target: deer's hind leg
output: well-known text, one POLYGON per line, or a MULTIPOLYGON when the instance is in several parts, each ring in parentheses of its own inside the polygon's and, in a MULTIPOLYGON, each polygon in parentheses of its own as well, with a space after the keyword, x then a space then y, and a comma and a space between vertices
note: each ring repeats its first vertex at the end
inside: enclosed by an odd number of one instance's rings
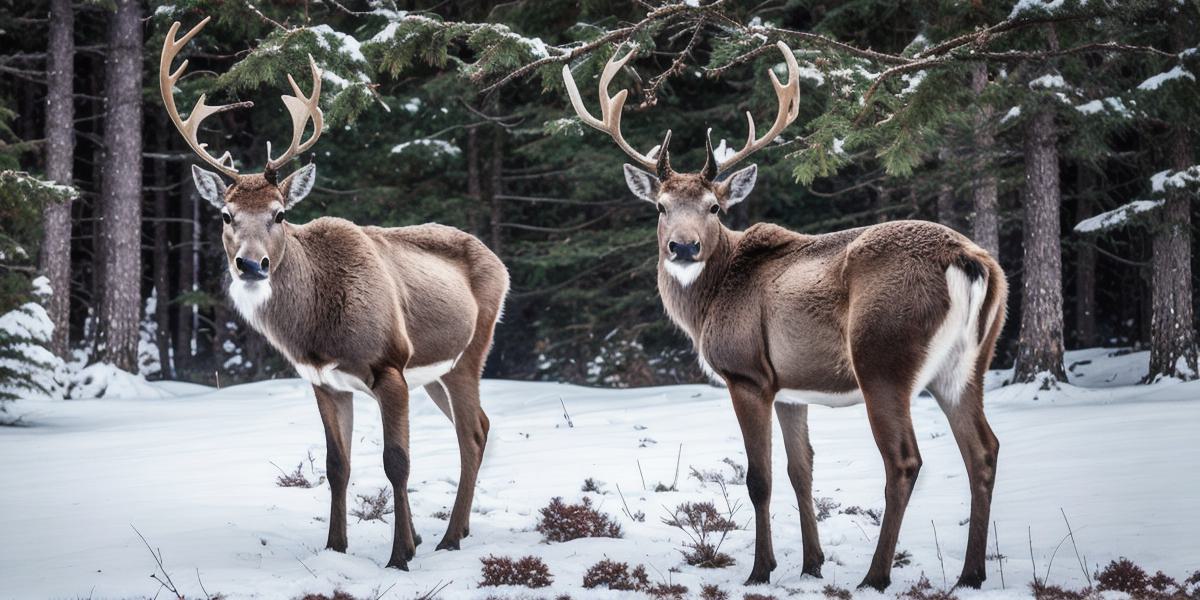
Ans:
POLYGON ((938 386, 936 380, 931 388, 939 404, 946 415, 965 464, 971 495, 971 509, 968 538, 963 569, 956 585, 978 589, 986 578, 986 549, 992 496, 996 473, 999 444, 983 412, 982 373, 960 390, 938 386))
POLYGON ((327 548, 339 552, 345 552, 347 548, 347 521, 346 496, 350 472, 353 419, 353 401, 351 392, 340 392, 329 390, 321 386, 314 385, 318 408, 321 416, 326 438, 326 470, 331 492, 331 502, 327 548))
POLYGON ((377 372, 372 391, 380 405, 383 428, 384 445, 383 462, 386 475, 393 486, 395 513, 393 548, 387 566, 407 570, 407 563, 414 556, 416 547, 407 490, 410 467, 409 438, 409 391, 401 371, 391 366, 377 372))
POLYGON ((794 404, 776 401, 775 406, 781 428, 788 461, 787 468, 788 475, 796 494, 801 521, 803 552, 803 573, 815 577, 820 577, 824 558, 819 539, 815 509, 812 493, 813 469, 813 450, 809 440, 808 419, 808 405, 794 404))

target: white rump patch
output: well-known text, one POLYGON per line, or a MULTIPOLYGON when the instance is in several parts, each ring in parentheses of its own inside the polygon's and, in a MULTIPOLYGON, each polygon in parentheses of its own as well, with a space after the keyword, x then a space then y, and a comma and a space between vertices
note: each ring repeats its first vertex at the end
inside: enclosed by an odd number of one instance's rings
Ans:
POLYGON ((256 329, 262 331, 258 313, 271 296, 271 287, 268 280, 248 282, 240 279, 235 275, 229 287, 229 294, 235 307, 242 316, 246 320, 256 329))
POLYGON ((458 359, 441 361, 422 366, 410 366, 404 370, 404 376, 410 390, 438 381, 447 373, 452 370, 458 359))
POLYGON ((921 390, 928 387, 947 402, 957 403, 973 372, 980 348, 978 333, 980 311, 986 295, 987 278, 982 278, 972 281, 962 269, 952 265, 945 271, 950 301, 949 309, 944 320, 929 342, 924 363, 919 371, 916 389, 921 390))
POLYGON ((792 389, 785 389, 778 390, 775 401, 789 404, 815 404, 835 408, 845 407, 863 403, 864 397, 860 389, 856 389, 846 392, 827 392, 792 389))
POLYGON ((680 263, 666 259, 664 262, 664 267, 667 273, 677 280, 680 285, 685 288, 689 286, 699 277, 705 266, 705 263, 701 261, 696 262, 680 263))
POLYGON ((370 389, 362 379, 338 369, 338 363, 330 363, 318 368, 308 364, 295 363, 294 366, 300 376, 314 385, 320 385, 334 390, 350 392, 358 391, 373 395, 370 389))

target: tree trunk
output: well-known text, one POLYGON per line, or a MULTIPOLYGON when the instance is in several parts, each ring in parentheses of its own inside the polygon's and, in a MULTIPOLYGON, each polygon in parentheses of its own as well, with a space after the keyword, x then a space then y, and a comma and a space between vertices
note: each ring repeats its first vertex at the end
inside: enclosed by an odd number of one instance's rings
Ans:
POLYGON ((473 203, 469 211, 471 231, 474 235, 482 237, 483 233, 482 226, 483 197, 481 180, 480 167, 478 127, 470 127, 468 133, 466 156, 467 166, 467 196, 473 203))
MULTIPOLYGON (((1096 345, 1098 341, 1096 317, 1096 251, 1093 245, 1095 241, 1094 236, 1087 235, 1082 237, 1078 246, 1075 269, 1075 342, 1079 348, 1087 348, 1096 345)), ((1079 222, 1094 215, 1095 203, 1092 194, 1093 179, 1085 166, 1081 165, 1079 169, 1078 184, 1079 199, 1077 204, 1075 221, 1079 222)))
POLYGON ((492 162, 490 176, 491 180, 489 188, 490 199, 490 242, 491 250, 498 256, 502 256, 502 229, 501 224, 503 220, 502 201, 497 197, 503 194, 502 176, 503 172, 503 159, 505 136, 505 129, 497 128, 493 143, 492 162))
MULTIPOLYGON (((1166 201, 1158 217, 1152 242, 1151 341, 1150 369, 1145 382, 1152 382, 1162 377, 1175 377, 1188 380, 1197 378, 1197 348, 1193 316, 1190 232, 1191 226, 1190 204, 1191 192, 1178 187, 1168 187, 1166 201)), ((1184 170, 1193 165, 1187 130, 1178 126, 1171 129, 1170 160, 1173 170, 1184 170)))
POLYGON ((1060 234, 1060 184, 1054 107, 1040 105, 1030 116, 1025 127, 1025 172, 1023 245, 1024 249, 1022 311, 1014 378, 1018 382, 1033 382, 1044 372, 1057 380, 1066 380, 1063 364, 1063 311, 1060 234))
MULTIPOLYGON (((974 218, 972 224, 972 237, 977 244, 999 259, 999 223, 997 193, 997 181, 993 171, 992 157, 994 142, 992 128, 993 107, 985 103, 978 103, 978 112, 974 115, 973 137, 976 150, 975 179, 972 192, 974 218)), ((986 64, 978 63, 973 66, 971 87, 976 96, 982 95, 988 81, 986 64)))
MULTIPOLYGON (((73 94, 74 64, 74 15, 70 0, 51 0, 50 9, 47 75, 46 144, 46 171, 49 179, 63 185, 73 185, 73 163, 75 146, 73 94)), ((66 199, 47 206, 43 215, 43 238, 40 250, 40 272, 48 279, 53 292, 47 309, 54 326, 50 348, 57 356, 66 358, 69 351, 70 315, 71 237, 71 199, 66 199)))
POLYGON ((115 0, 116 9, 110 20, 105 78, 106 103, 104 141, 106 151, 104 160, 101 205, 105 279, 104 293, 101 302, 101 359, 127 371, 136 372, 141 300, 140 286, 141 268, 142 111, 141 104, 142 82, 142 10, 140 0, 115 0))
MULTIPOLYGON (((169 311, 170 289, 168 265, 169 252, 166 220, 169 216, 166 187, 167 183, 167 167, 165 159, 160 159, 154 161, 154 206, 157 219, 153 225, 154 250, 153 257, 153 277, 156 294, 155 311, 156 333, 156 342, 163 379, 174 379, 174 371, 171 363, 170 346, 170 315, 169 311)), ((165 151, 168 147, 167 129, 163 118, 158 118, 156 130, 156 146, 159 151, 165 151)))
MULTIPOLYGON (((198 197, 189 169, 184 169, 185 173, 181 185, 181 197, 184 201, 181 213, 186 222, 181 222, 179 235, 178 272, 177 289, 180 296, 194 292, 197 284, 199 229, 198 223, 199 217, 198 197)), ((177 374, 182 370, 192 368, 191 361, 193 357, 195 322, 195 307, 189 302, 175 301, 177 330, 174 339, 174 366, 177 374)))

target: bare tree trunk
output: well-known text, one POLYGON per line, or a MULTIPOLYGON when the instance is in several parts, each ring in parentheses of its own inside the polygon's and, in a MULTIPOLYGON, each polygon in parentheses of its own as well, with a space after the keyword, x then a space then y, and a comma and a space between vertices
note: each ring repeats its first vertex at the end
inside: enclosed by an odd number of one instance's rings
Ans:
MULTIPOLYGON (((48 178, 62 185, 73 185, 73 163, 75 146, 73 92, 74 66, 74 15, 70 0, 51 0, 50 7, 47 82, 46 145, 46 169, 48 178)), ((47 277, 53 292, 47 309, 54 326, 50 348, 57 356, 65 358, 69 351, 70 316, 71 236, 71 210, 72 202, 70 198, 47 205, 43 217, 43 238, 40 251, 40 272, 47 277)))
MULTIPOLYGON (((180 194, 183 201, 182 217, 187 222, 181 222, 179 235, 180 245, 178 259, 178 273, 177 288, 180 295, 189 294, 195 290, 198 261, 197 255, 199 238, 198 213, 198 197, 193 185, 189 170, 185 169, 180 194)), ((174 339, 174 366, 177 374, 182 369, 190 369, 193 355, 193 339, 195 327, 194 306, 189 302, 176 302, 176 316, 177 330, 174 339)))
MULTIPOLYGON (((1167 189, 1167 199, 1158 217, 1152 242, 1151 343, 1150 369, 1145 382, 1151 382, 1161 377, 1174 377, 1189 380, 1197 378, 1197 351, 1192 299, 1190 191, 1175 186, 1167 189)), ((1187 131, 1176 125, 1171 132, 1170 160, 1173 170, 1184 170, 1192 165, 1192 154, 1187 131)))
MULTIPOLYGON (((1075 341, 1079 348, 1093 347, 1098 341, 1096 318, 1096 251, 1093 245, 1095 236, 1084 236, 1080 241, 1077 251, 1075 269, 1075 341)), ((1087 168, 1080 165, 1077 189, 1081 194, 1077 204, 1076 215, 1076 223, 1093 216, 1095 210, 1095 203, 1092 194, 1092 178, 1087 168)))
POLYGON ((141 268, 142 111, 141 106, 142 80, 142 8, 139 0, 115 0, 116 9, 110 20, 105 79, 106 106, 104 139, 105 151, 101 197, 102 230, 106 282, 101 303, 101 359, 127 371, 136 372, 141 300, 140 286, 141 268))
MULTIPOLYGON (((154 204, 156 220, 153 226, 154 245, 153 266, 153 277, 156 294, 155 310, 156 334, 156 342, 161 368, 161 376, 165 379, 174 379, 174 369, 171 363, 170 342, 170 315, 169 311, 170 289, 168 265, 169 252, 168 248, 167 219, 169 215, 166 188, 167 183, 166 160, 159 159, 154 162, 154 204)), ((164 122, 160 117, 156 134, 156 146, 159 151, 166 151, 169 142, 164 122)))
POLYGON ((1044 372, 1059 380, 1066 380, 1063 364, 1063 311, 1060 232, 1060 181, 1054 108, 1050 106, 1039 106, 1029 118, 1025 130, 1025 162, 1023 287, 1021 321, 1014 376, 1016 382, 1033 382, 1044 372))
POLYGON ((479 150, 479 127, 470 127, 468 132, 466 156, 467 166, 467 196, 472 200, 472 205, 469 211, 471 232, 475 235, 482 237, 483 233, 482 224, 483 198, 479 150))
POLYGON ((489 201, 490 205, 490 243, 491 249, 497 256, 502 256, 502 232, 503 212, 502 201, 497 197, 503 194, 503 185, 502 181, 505 132, 504 128, 497 128, 493 143, 492 162, 490 177, 489 201))
MULTIPOLYGON (((974 216, 972 224, 972 239, 999 260, 999 221, 997 195, 997 180, 993 173, 992 156, 994 145, 992 128, 993 107, 985 103, 977 103, 978 111, 974 118, 973 136, 977 159, 974 170, 976 178, 972 191, 974 216)), ((982 94, 988 82, 987 68, 985 63, 978 63, 973 66, 971 87, 977 97, 982 94)))

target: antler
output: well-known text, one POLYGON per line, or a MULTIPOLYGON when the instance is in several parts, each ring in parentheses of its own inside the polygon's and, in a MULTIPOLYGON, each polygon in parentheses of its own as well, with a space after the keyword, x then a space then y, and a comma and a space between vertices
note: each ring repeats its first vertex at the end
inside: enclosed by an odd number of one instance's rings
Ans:
POLYGON ((799 68, 794 54, 784 42, 779 41, 776 45, 784 56, 788 72, 788 82, 782 85, 772 70, 767 70, 778 99, 778 110, 776 119, 769 131, 760 138, 755 139, 755 123, 750 111, 746 112, 748 123, 748 135, 746 144, 741 149, 718 166, 717 172, 722 173, 754 152, 768 145, 788 126, 798 118, 799 102, 799 68))
POLYGON ((299 153, 303 153, 313 146, 322 133, 323 125, 323 114, 319 106, 319 100, 321 89, 321 72, 311 55, 308 55, 313 81, 312 94, 305 97, 293 78, 289 73, 288 80, 295 95, 282 95, 281 98, 292 117, 293 135, 288 148, 278 159, 271 159, 271 151, 269 141, 267 151, 267 171, 276 171, 299 153), (313 121, 314 129, 309 139, 301 143, 302 136, 309 119, 313 121))
MULTIPOLYGON (((615 55, 610 58, 603 70, 599 82, 599 95, 601 111, 601 118, 597 119, 591 115, 582 102, 579 91, 571 73, 569 64, 563 66, 563 77, 572 104, 577 114, 584 123, 596 129, 608 133, 623 151, 642 166, 651 170, 657 170, 657 161, 646 154, 639 153, 624 140, 620 128, 622 109, 629 91, 622 88, 615 96, 609 97, 607 87, 615 75, 634 54, 636 50, 632 50, 619 60, 615 55)), ((667 150, 664 146, 660 148, 660 155, 667 150)), ((670 131, 667 135, 669 140, 670 131)))
POLYGON ((181 48, 187 44, 210 21, 211 17, 207 17, 178 40, 176 34, 182 24, 177 21, 172 25, 165 39, 160 59, 160 70, 159 75, 161 96, 170 118, 192 149, 205 161, 223 173, 231 177, 237 177, 239 171, 234 167, 231 154, 227 151, 219 158, 213 157, 207 150, 207 145, 198 141, 197 136, 201 122, 210 116, 227 110, 252 106, 252 102, 241 102, 227 105, 213 106, 206 105, 206 95, 201 96, 186 120, 180 118, 173 95, 174 86, 183 75, 188 65, 188 60, 184 61, 174 73, 170 72, 170 66, 181 48))

